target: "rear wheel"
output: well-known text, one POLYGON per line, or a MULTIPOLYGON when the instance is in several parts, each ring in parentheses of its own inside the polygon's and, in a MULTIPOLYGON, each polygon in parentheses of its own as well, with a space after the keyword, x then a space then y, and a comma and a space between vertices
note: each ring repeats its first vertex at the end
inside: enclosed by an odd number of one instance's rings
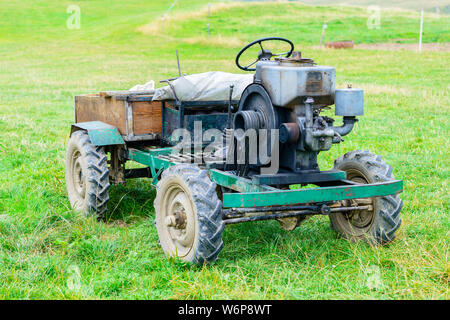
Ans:
MULTIPOLYGON (((330 214, 331 227, 346 238, 355 240, 359 239, 364 240, 372 244, 386 244, 394 240, 395 234, 401 223, 400 213, 402 206, 402 201, 398 195, 388 195, 388 196, 348 200, 339 203, 344 206, 363 206, 368 208, 364 210, 344 212, 335 212, 330 214)), ((349 152, 335 161, 335 169, 341 170, 347 172, 347 179, 355 182, 364 184, 382 182, 394 180, 392 173, 392 167, 384 162, 381 157, 366 151, 362 151, 358 150, 349 152)))
POLYGON ((79 130, 73 133, 68 143, 66 155, 66 184, 69 200, 72 207, 75 211, 79 211, 86 215, 95 214, 98 218, 102 218, 107 209, 107 203, 109 199, 108 191, 109 187, 109 171, 107 165, 107 158, 103 148, 94 146, 91 142, 87 132, 79 130))
POLYGON ((209 263, 215 261, 223 247, 222 234, 224 227, 221 212, 222 204, 216 193, 216 184, 211 181, 207 175, 207 171, 190 164, 179 164, 166 169, 157 185, 157 193, 154 203, 156 213, 155 222, 161 246, 166 255, 179 257, 184 261, 198 264, 209 263))

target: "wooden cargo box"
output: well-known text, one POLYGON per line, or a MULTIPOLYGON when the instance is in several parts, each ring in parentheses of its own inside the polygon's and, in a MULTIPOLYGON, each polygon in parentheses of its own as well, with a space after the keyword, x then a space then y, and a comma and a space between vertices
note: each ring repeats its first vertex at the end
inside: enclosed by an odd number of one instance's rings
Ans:
POLYGON ((147 92, 114 91, 116 92, 101 92, 98 94, 92 94, 77 96, 75 98, 75 123, 94 121, 100 121, 115 126, 126 141, 154 140, 161 138, 162 124, 161 115, 162 109, 162 105, 161 101, 152 101, 152 92, 147 92))

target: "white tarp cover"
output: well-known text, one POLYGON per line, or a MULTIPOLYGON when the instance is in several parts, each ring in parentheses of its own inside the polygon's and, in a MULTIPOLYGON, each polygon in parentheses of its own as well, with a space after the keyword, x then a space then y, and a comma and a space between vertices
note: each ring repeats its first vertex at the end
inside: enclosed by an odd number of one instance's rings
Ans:
MULTIPOLYGON (((215 71, 217 72, 209 72, 184 76, 172 81, 177 97, 181 101, 204 101, 225 100, 229 100, 230 85, 234 85, 232 100, 239 100, 245 88, 253 82, 253 74, 234 74, 215 71)), ((171 100, 176 99, 169 85, 161 88, 156 89, 152 100, 171 100)))
POLYGON ((155 89, 155 84, 154 80, 151 80, 145 84, 141 85, 139 84, 128 90, 131 91, 150 91, 155 89))

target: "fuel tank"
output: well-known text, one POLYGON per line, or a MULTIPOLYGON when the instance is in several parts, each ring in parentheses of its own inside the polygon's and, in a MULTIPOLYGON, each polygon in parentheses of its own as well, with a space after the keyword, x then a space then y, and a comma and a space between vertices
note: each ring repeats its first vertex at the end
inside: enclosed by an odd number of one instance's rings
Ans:
POLYGON ((273 104, 279 107, 283 107, 292 108, 296 105, 303 105, 306 97, 312 97, 314 100, 314 105, 319 107, 333 105, 335 92, 335 68, 327 66, 317 66, 311 59, 301 58, 300 52, 295 52, 291 58, 281 58, 274 61, 261 61, 256 64, 255 82, 261 83, 270 95, 273 104))

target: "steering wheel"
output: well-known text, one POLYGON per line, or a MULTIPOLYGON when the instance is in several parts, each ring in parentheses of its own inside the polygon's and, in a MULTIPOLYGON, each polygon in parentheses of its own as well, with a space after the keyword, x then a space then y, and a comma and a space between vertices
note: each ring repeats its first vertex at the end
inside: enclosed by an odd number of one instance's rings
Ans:
POLYGON ((235 61, 238 68, 245 71, 255 71, 257 68, 249 68, 259 61, 264 60, 270 60, 274 56, 285 56, 286 58, 290 57, 294 49, 294 44, 289 40, 284 38, 278 37, 270 37, 266 38, 262 38, 254 41, 250 43, 240 50, 237 56, 235 61), (244 67, 238 62, 243 53, 251 47, 255 45, 255 44, 259 44, 261 50, 258 55, 258 59, 252 63, 244 67), (270 51, 263 48, 262 43, 266 41, 271 41, 273 40, 286 42, 291 46, 289 51, 277 54, 274 54, 270 51))

